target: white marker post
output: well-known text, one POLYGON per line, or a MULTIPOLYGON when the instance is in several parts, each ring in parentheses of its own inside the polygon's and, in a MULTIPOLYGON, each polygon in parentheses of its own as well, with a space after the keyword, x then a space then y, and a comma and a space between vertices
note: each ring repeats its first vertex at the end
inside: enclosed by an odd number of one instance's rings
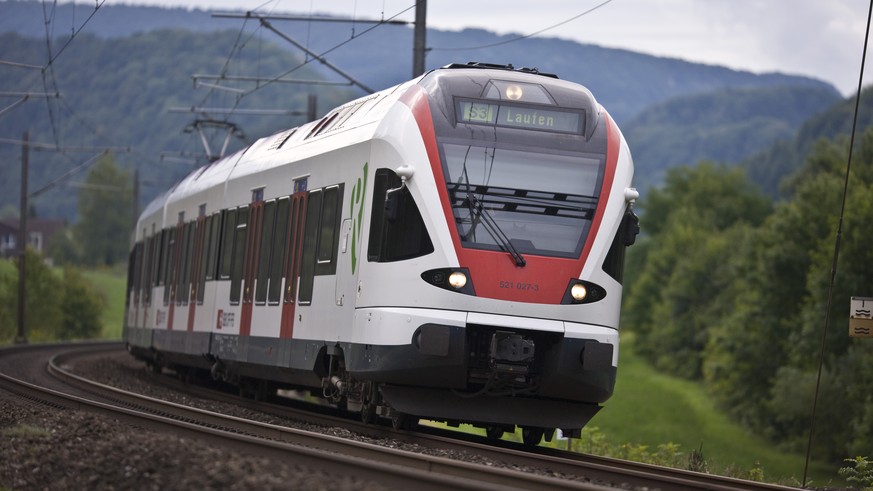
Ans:
POLYGON ((849 335, 852 337, 873 337, 873 298, 869 297, 851 297, 850 306, 849 335))

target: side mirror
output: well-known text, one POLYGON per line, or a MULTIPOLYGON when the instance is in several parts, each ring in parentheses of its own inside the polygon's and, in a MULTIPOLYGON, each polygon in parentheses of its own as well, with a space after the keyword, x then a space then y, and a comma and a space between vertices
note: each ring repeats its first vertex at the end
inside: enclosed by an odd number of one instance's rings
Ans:
POLYGON ((626 247, 634 244, 637 236, 640 231, 639 220, 637 216, 633 211, 633 209, 629 207, 625 213, 620 228, 622 235, 623 242, 626 247))
POLYGON ((404 183, 408 180, 411 179, 414 174, 415 170, 413 166, 405 164, 395 169, 395 173, 401 178, 401 182, 404 183))

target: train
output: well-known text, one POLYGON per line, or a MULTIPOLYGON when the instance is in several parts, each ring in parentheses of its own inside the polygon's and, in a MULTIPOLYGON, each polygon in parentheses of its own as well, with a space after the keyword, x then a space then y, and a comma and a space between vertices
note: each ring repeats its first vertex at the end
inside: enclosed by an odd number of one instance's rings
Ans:
POLYGON ((241 392, 261 398, 281 389, 303 391, 359 415, 363 421, 410 429, 422 419, 481 427, 492 439, 519 429, 527 445, 551 439, 557 429, 574 438, 613 393, 618 362, 619 324, 625 251, 639 234, 631 152, 616 123, 586 87, 531 68, 470 62, 434 69, 414 79, 344 104, 318 119, 260 139, 233 154, 198 168, 144 208, 132 233, 123 337, 130 353, 154 369, 197 370, 239 387, 241 392))

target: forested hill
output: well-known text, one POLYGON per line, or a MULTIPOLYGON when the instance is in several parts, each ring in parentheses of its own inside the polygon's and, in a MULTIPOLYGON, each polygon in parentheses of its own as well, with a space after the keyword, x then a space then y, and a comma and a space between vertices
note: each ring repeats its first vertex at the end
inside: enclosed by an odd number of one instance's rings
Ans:
MULTIPOLYGON (((694 165, 703 159, 725 163, 735 163, 767 151, 779 142, 792 141, 800 128, 809 126, 808 119, 833 107, 840 102, 840 98, 828 88, 808 86, 791 87, 729 88, 707 93, 678 97, 648 108, 622 127, 632 151, 636 168, 634 185, 643 190, 661 183, 665 170, 676 165, 694 165)), ((800 163, 791 159, 772 173, 753 164, 749 169, 758 178, 769 177, 762 182, 755 180, 767 193, 775 194, 779 179, 797 168, 800 163)))
MULTIPOLYGON (((116 160, 126 169, 138 168, 142 185, 141 204, 146 203, 193 169, 192 164, 178 163, 179 150, 191 156, 204 154, 198 134, 185 131, 200 114, 168 112, 170 108, 198 106, 230 108, 237 104, 237 94, 218 91, 207 98, 207 89, 193 89, 190 75, 205 72, 219 73, 226 61, 238 33, 225 30, 207 35, 179 30, 164 30, 107 40, 85 34, 77 37, 54 63, 52 72, 43 77, 41 71, 0 67, 0 87, 8 91, 54 91, 55 85, 62 96, 58 99, 32 99, 0 116, 0 138, 17 141, 27 129, 31 142, 70 149, 63 153, 33 149, 30 158, 30 191, 36 191, 77 166, 95 158, 103 147, 112 147, 116 160), (174 158, 161 159, 163 152, 174 158)), ((320 114, 359 95, 346 87, 322 86, 286 86, 275 83, 249 95, 238 104, 241 109, 285 109, 306 112, 308 94, 315 93, 320 114)), ((269 43, 235 53, 231 74, 278 73, 300 63, 302 59, 269 43)), ((305 122, 304 116, 236 116, 232 118, 242 138, 233 138, 229 149, 234 150, 258 138, 305 122)), ((19 204, 20 146, 0 143, 0 207, 19 204)), ((75 219, 77 187, 58 186, 31 201, 39 216, 75 219)), ((45 40, 0 33, 0 59, 24 64, 39 59, 45 53, 45 40)), ((216 153, 223 143, 224 133, 215 131, 210 145, 216 153)), ((302 79, 317 79, 319 75, 305 66, 295 74, 302 79)), ((83 182, 85 175, 83 171, 62 182, 67 185, 83 182)))
MULTIPOLYGON (((625 50, 607 48, 548 37, 536 37, 489 48, 461 49, 504 42, 518 35, 513 34, 501 36, 482 29, 455 31, 428 29, 426 67, 433 68, 455 62, 482 61, 538 68, 587 86, 621 124, 651 105, 677 96, 710 91, 728 87, 813 86, 837 92, 829 83, 805 77, 772 73, 759 75, 720 67, 646 55, 625 50)), ((358 38, 329 53, 329 61, 376 90, 404 81, 411 76, 412 28, 405 26, 384 25, 365 33, 369 25, 272 21, 278 29, 319 53, 326 51, 349 39, 354 32, 358 38)), ((88 23, 84 32, 103 38, 125 37, 135 33, 169 28, 200 32, 228 29, 240 31, 244 20, 212 18, 208 11, 113 5, 104 5, 88 23)), ((34 1, 0 2, 0 32, 14 32, 30 37, 44 38, 46 29, 42 4, 34 1)), ((93 11, 92 4, 57 4, 50 9, 50 30, 57 36, 67 35, 93 11)), ((270 42, 299 54, 295 49, 270 32, 254 37, 253 42, 270 42)), ((246 33, 252 32, 257 22, 247 21, 246 33)))

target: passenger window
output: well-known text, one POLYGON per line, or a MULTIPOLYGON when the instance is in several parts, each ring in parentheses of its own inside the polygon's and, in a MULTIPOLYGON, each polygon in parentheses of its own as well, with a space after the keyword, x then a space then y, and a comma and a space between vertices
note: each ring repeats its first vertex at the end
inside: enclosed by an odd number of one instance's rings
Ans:
POLYGON ((318 244, 318 252, 317 261, 321 264, 331 262, 335 256, 336 236, 336 231, 339 225, 339 221, 337 219, 338 187, 332 187, 324 190, 324 196, 322 205, 321 222, 318 244))
POLYGON ((272 250, 273 235, 275 228, 276 200, 270 200, 264 206, 263 219, 261 230, 257 276, 256 283, 255 302, 258 304, 264 304, 266 300, 268 288, 268 275, 270 271, 271 261, 276 254, 271 254, 272 250))
POLYGON ((230 298, 231 304, 238 304, 240 300, 241 287, 246 255, 247 223, 248 219, 248 206, 242 206, 237 211, 237 223, 234 229, 232 244, 233 244, 231 272, 230 277, 231 281, 230 298))
POLYGON ((307 304, 311 302, 312 298, 314 277, 315 273, 316 253, 317 233, 321 211, 322 197, 323 193, 320 190, 310 191, 308 199, 305 222, 305 230, 303 240, 303 250, 301 259, 299 293, 298 294, 299 302, 303 304, 307 304))
POLYGON ((237 210, 234 209, 225 211, 225 217, 221 237, 220 260, 219 279, 229 279, 231 274, 232 258, 232 251, 234 232, 236 225, 237 210))
POLYGON ((299 298, 300 303, 310 303, 312 299, 314 277, 322 275, 332 275, 336 274, 339 229, 341 221, 341 210, 344 185, 339 185, 310 191, 308 197, 306 208, 305 229, 300 271, 299 298))
POLYGON ((204 291, 207 278, 211 279, 212 275, 209 269, 210 257, 214 249, 211 238, 213 227, 213 222, 216 215, 214 214, 207 217, 202 226, 206 228, 203 233, 200 254, 200 262, 197 281, 197 295, 196 300, 198 304, 202 304, 204 300, 204 291))
POLYGON ((221 222, 224 212, 215 213, 207 219, 212 222, 207 231, 208 250, 206 254, 205 277, 206 281, 212 280, 216 278, 216 261, 219 251, 219 243, 221 228, 221 222))
POLYGON ((166 284, 164 292, 164 305, 168 305, 169 302, 170 292, 173 288, 176 276, 175 271, 176 243, 176 236, 177 228, 170 228, 166 251, 167 256, 165 276, 166 284))
POLYGON ((283 252, 287 250, 285 243, 290 239, 287 237, 290 205, 290 198, 281 198, 278 202, 276 215, 276 224, 273 236, 273 242, 270 248, 272 252, 269 277, 268 303, 273 304, 278 304, 281 298, 282 288, 282 281, 283 263, 285 260, 283 252))

